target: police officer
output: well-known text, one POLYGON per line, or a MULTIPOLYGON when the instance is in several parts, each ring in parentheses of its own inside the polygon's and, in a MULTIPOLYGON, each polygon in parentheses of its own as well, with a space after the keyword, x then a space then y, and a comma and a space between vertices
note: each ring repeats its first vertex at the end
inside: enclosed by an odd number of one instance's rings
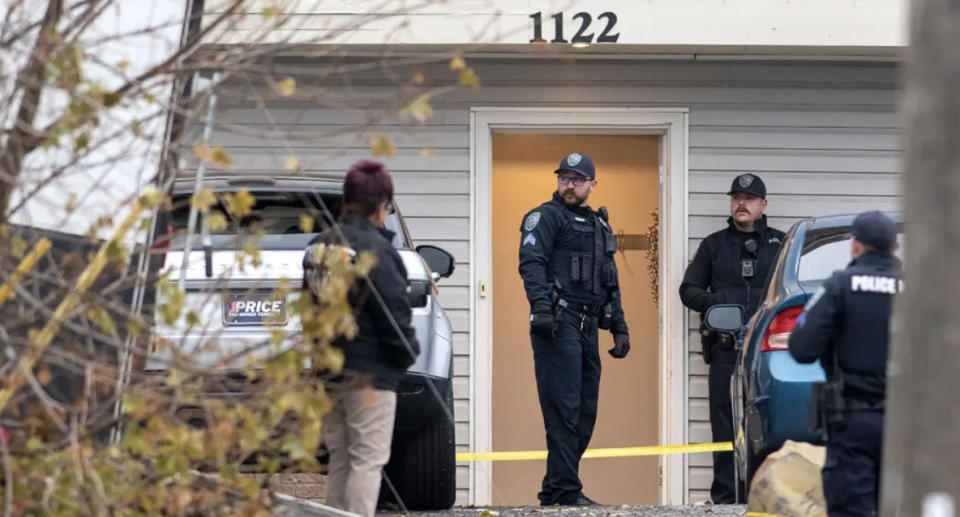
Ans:
POLYGON ((891 253, 897 249, 897 225, 881 212, 865 212, 856 218, 852 227, 852 261, 845 270, 834 273, 811 298, 788 340, 790 354, 800 363, 811 363, 820 359, 827 373, 828 384, 842 385, 837 392, 841 394, 827 411, 841 414, 843 421, 831 424, 828 429, 827 458, 822 472, 824 492, 830 517, 845 516, 876 516, 878 509, 878 488, 882 441, 889 329, 893 298, 900 289, 901 262, 891 253))
POLYGON ((584 495, 579 477, 579 462, 589 443, 596 420, 601 366, 598 348, 598 327, 612 331, 615 345, 608 352, 615 358, 625 358, 630 348, 627 326, 621 306, 617 270, 614 260, 617 243, 611 230, 605 208, 595 211, 586 204, 597 183, 594 164, 585 154, 571 153, 563 158, 557 170, 558 188, 552 199, 526 214, 520 227, 519 269, 531 308, 530 331, 534 353, 536 382, 545 426, 548 452, 546 473, 538 497, 542 505, 590 505, 597 504, 584 495))
MULTIPOLYGON (((728 195, 730 199, 730 216, 727 228, 711 234, 700 245, 693 260, 687 268, 679 293, 684 305, 702 315, 712 306, 718 304, 738 304, 744 307, 747 319, 754 313, 760 302, 764 285, 778 254, 784 235, 781 231, 768 227, 765 212, 767 205, 765 184, 760 177, 753 174, 743 174, 734 178, 728 195)), ((709 396, 712 437, 715 442, 727 442, 733 440, 733 428, 730 393, 730 383, 737 355, 732 337, 706 330, 701 324, 701 343, 704 360, 709 366, 709 396)), ((732 452, 717 452, 713 458, 714 479, 711 488, 711 499, 714 504, 730 504, 736 502, 735 473, 732 452)))

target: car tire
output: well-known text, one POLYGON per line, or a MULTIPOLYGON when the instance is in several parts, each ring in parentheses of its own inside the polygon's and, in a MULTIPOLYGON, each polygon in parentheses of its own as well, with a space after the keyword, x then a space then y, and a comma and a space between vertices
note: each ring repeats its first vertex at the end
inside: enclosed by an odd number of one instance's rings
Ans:
MULTIPOLYGON (((395 443, 392 450, 391 458, 384 470, 406 509, 413 511, 426 511, 445 510, 453 507, 456 497, 455 429, 454 423, 449 420, 445 411, 431 423, 410 436, 401 443, 395 443)), ((385 479, 381 491, 381 505, 401 507, 385 479)), ((448 407, 452 407, 452 393, 448 393, 447 398, 448 407)))

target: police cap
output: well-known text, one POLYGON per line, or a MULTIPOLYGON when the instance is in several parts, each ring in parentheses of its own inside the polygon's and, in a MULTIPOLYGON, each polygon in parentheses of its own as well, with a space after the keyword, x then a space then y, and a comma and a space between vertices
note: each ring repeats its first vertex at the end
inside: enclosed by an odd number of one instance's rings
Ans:
POLYGON ((559 166, 554 173, 559 174, 565 171, 575 172, 586 178, 591 180, 595 179, 595 168, 591 159, 585 155, 580 153, 570 153, 561 160, 559 166))
POLYGON ((881 251, 891 251, 896 243, 898 230, 895 222, 888 216, 878 211, 870 211, 859 214, 855 219, 852 226, 852 235, 860 242, 881 251))
POLYGON ((752 194, 760 198, 766 199, 766 188, 764 183, 760 177, 754 174, 746 173, 738 176, 733 179, 731 188, 727 195, 731 195, 736 192, 743 192, 752 194))

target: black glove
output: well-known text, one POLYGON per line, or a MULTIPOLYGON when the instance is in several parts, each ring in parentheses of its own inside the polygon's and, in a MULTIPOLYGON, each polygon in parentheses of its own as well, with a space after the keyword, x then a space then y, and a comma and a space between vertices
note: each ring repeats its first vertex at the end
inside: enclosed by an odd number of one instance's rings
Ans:
POLYGON ((541 335, 549 336, 553 334, 554 328, 554 316, 550 313, 533 313, 530 318, 530 324, 531 332, 541 335))
POLYGON ((614 340, 614 347, 608 350, 608 353, 615 358, 625 358, 630 349, 629 338, 629 334, 614 334, 613 338, 614 340))

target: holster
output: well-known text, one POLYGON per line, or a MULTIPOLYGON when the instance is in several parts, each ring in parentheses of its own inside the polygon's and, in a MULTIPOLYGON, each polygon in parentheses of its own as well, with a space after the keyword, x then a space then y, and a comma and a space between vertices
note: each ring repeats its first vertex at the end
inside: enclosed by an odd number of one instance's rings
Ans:
POLYGON ((812 383, 809 410, 811 428, 820 433, 824 440, 828 439, 830 430, 842 427, 845 422, 845 414, 847 410, 847 404, 843 394, 843 384, 842 380, 812 383))
POLYGON ((701 322, 699 330, 702 349, 702 354, 705 364, 710 365, 712 361, 712 348, 719 338, 719 333, 709 329, 706 327, 705 323, 701 322))

